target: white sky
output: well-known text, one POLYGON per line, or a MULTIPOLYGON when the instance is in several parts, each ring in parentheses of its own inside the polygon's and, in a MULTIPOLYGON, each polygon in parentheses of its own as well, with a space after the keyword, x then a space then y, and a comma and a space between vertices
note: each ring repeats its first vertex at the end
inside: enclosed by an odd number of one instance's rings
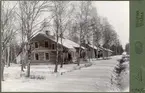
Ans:
POLYGON ((106 17, 111 25, 112 25, 119 36, 119 38, 124 48, 125 44, 129 42, 129 1, 92 1, 93 7, 94 5, 97 9, 97 13, 98 11, 99 16, 106 17))
POLYGON ((111 25, 112 25, 119 36, 119 38, 124 49, 125 44, 129 42, 129 1, 93 1, 93 3, 92 3, 97 9, 99 15, 104 17, 108 17, 107 18, 111 25))

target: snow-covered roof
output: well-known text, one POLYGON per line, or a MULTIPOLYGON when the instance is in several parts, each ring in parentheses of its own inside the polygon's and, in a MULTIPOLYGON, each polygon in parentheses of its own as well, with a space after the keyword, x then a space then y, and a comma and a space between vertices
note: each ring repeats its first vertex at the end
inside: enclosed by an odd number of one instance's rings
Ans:
MULTIPOLYGON (((74 48, 79 48, 80 46, 80 45, 68 39, 64 38, 62 38, 62 43, 63 45, 68 46, 72 46, 74 48)), ((60 43, 61 45, 61 39, 60 37, 58 43, 60 43)), ((86 49, 85 48, 81 46, 82 49, 86 49)))
POLYGON ((102 49, 110 52, 114 52, 112 50, 102 47, 100 47, 102 49))
POLYGON ((100 50, 100 48, 92 45, 89 45, 90 47, 96 49, 96 50, 100 50))
POLYGON ((38 35, 39 35, 39 34, 44 36, 44 37, 48 38, 48 36, 43 32, 38 32, 34 34, 31 36, 31 40, 32 39, 38 35))
MULTIPOLYGON (((70 44, 69 43, 68 41, 67 43, 67 39, 62 39, 62 45, 67 48, 74 50, 75 50, 74 47, 70 44)), ((61 44, 61 39, 60 40, 59 38, 58 43, 61 44)), ((56 40, 55 39, 55 41, 56 41, 56 40)))
POLYGON ((113 52, 113 51, 109 49, 105 49, 108 51, 113 52))
MULTIPOLYGON (((76 47, 77 49, 79 46, 80 45, 68 39, 64 38, 62 38, 62 45, 65 47, 74 51, 76 47)), ((31 39, 35 37, 40 34, 41 35, 42 35, 46 38, 48 38, 55 42, 56 42, 56 39, 54 39, 50 37, 43 32, 40 32, 36 34, 32 37, 31 38, 31 39)), ((58 43, 61 44, 61 38, 59 38, 58 43)), ((80 48, 84 49, 86 48, 82 47, 80 48)))

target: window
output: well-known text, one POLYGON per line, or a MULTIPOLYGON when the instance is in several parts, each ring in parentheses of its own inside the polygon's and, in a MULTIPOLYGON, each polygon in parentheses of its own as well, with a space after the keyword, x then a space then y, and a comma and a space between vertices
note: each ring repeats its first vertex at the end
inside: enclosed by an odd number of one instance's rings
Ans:
POLYGON ((48 41, 45 41, 45 48, 48 48, 48 41))
POLYGON ((52 49, 55 49, 55 44, 52 44, 52 49))
POLYGON ((74 57, 74 52, 70 53, 72 54, 72 57, 74 57))
POLYGON ((35 48, 38 48, 38 42, 35 42, 35 48))
POLYGON ((45 59, 48 60, 49 60, 49 53, 45 53, 45 59))
POLYGON ((39 56, 38 53, 35 53, 35 60, 39 60, 39 56))

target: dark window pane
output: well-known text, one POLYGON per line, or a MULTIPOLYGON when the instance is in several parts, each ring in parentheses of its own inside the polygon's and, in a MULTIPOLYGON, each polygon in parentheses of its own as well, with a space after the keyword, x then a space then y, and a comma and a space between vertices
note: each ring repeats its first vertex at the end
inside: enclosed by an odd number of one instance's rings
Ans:
POLYGON ((49 53, 45 53, 45 56, 46 60, 49 60, 49 53))
POLYGON ((52 44, 52 49, 55 49, 55 44, 52 44))
POLYGON ((35 48, 38 48, 38 42, 35 42, 35 48))
POLYGON ((45 41, 45 47, 48 48, 48 41, 45 41))
POLYGON ((38 60, 39 60, 39 56, 37 52, 35 55, 35 59, 38 60))

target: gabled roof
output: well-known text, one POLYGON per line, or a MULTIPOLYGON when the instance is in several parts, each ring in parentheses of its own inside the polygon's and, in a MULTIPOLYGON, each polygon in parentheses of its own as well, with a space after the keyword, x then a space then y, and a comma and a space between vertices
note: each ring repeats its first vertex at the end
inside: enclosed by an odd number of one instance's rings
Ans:
MULTIPOLYGON (((67 48, 69 49, 76 50, 73 48, 79 48, 79 44, 76 43, 68 39, 64 38, 62 38, 62 45, 67 48)), ((44 38, 49 39, 55 42, 56 42, 56 39, 52 38, 52 36, 49 36, 44 33, 44 32, 40 32, 36 34, 31 38, 31 40, 35 38, 36 36, 40 36, 44 38)), ((58 43, 61 44, 61 38, 59 38, 58 43)), ((86 48, 82 47, 80 48, 84 49, 86 48)), ((42 38, 38 38, 36 39, 40 39, 42 38)))
POLYGON ((100 48, 95 46, 94 44, 94 46, 89 44, 88 47, 89 45, 92 49, 93 48, 97 50, 100 50, 100 48))
MULTIPOLYGON (((62 38, 62 44, 66 46, 71 46, 75 48, 79 48, 80 46, 80 45, 68 39, 64 38, 62 38)), ((61 44, 61 39, 60 37, 58 42, 61 44)), ((82 49, 86 49, 85 48, 81 46, 82 49)))
POLYGON ((101 49, 106 51, 113 52, 112 50, 105 48, 100 46, 101 49))

